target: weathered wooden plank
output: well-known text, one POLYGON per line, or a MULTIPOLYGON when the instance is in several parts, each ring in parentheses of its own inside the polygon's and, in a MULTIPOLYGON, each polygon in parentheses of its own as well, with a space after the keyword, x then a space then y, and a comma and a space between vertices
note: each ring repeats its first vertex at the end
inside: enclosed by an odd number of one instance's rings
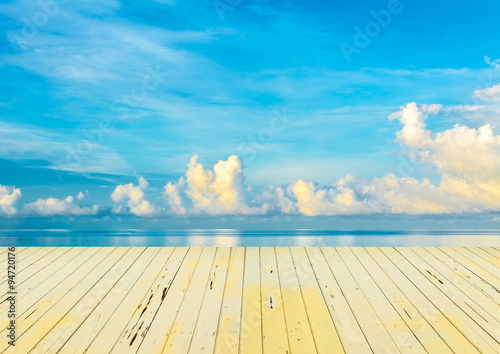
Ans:
POLYGON ((371 349, 348 303, 345 295, 333 275, 323 254, 319 248, 315 247, 307 247, 306 250, 309 260, 329 311, 343 345, 345 352, 369 352, 371 349))
POLYGON ((465 256, 452 248, 447 248, 441 247, 437 249, 442 252, 448 256, 454 259, 455 261, 468 269, 477 276, 481 278, 483 282, 487 283, 495 292, 500 292, 499 279, 483 268, 475 262, 465 256))
POLYGON ((499 262, 500 260, 500 252, 499 252, 492 247, 480 247, 478 248, 487 253, 491 256, 495 257, 499 262))
POLYGON ((214 353, 215 342, 221 311, 221 307, 228 269, 230 253, 230 248, 223 248, 218 248, 207 286, 206 285, 205 293, 192 339, 189 348, 189 352, 194 353, 214 353))
POLYGON ((121 302, 137 279, 158 252, 158 249, 150 248, 145 249, 133 248, 123 257, 125 272, 118 271, 119 262, 110 273, 115 272, 114 274, 101 282, 102 286, 99 288, 92 289, 92 294, 88 294, 80 300, 79 304, 66 313, 66 315, 51 329, 51 333, 56 333, 59 331, 66 334, 59 337, 57 341, 45 337, 36 344, 34 351, 40 350, 44 352, 58 352, 65 345, 64 351, 81 352, 84 350, 102 327, 114 310, 121 302), (74 329, 73 333, 68 332, 67 328, 74 329), (130 253, 130 258, 126 258, 130 253))
POLYGON ((340 353, 344 352, 341 341, 331 317, 330 317, 327 305, 324 300, 323 296, 304 248, 292 247, 290 249, 293 261, 293 267, 295 270, 302 295, 312 333, 314 340, 317 353, 340 353))
POLYGON ((260 250, 261 258, 260 256, 261 292, 262 314, 262 327, 263 353, 289 353, 289 346, 281 292, 274 250, 274 248, 268 247, 262 247, 260 250))
MULTIPOLYGON (((392 281, 396 284, 398 288, 428 322, 452 350, 456 353, 473 353, 478 351, 449 320, 444 316, 430 299, 424 295, 402 271, 378 248, 371 248, 365 248, 372 258, 383 270, 392 281)), ((441 301, 441 299, 436 300, 441 301)))
POLYGON ((422 248, 397 248, 403 255, 408 254, 409 251, 413 252, 422 259, 425 263, 431 267, 428 273, 429 279, 434 282, 437 287, 448 294, 456 291, 445 288, 439 281, 439 277, 443 277, 442 281, 451 284, 463 294, 462 301, 472 308, 484 318, 498 325, 500 317, 500 306, 493 301, 493 300, 453 271, 422 248), (463 296, 466 296, 472 300, 474 304, 472 304, 463 296), (433 276, 438 274, 438 277, 433 276), (477 308, 478 305, 480 309, 477 308))
MULTIPOLYGON (((365 248, 356 247, 352 247, 351 250, 381 290, 410 329, 407 333, 401 333, 401 338, 398 340, 404 340, 409 337, 417 337, 419 341, 428 352, 447 353, 453 352, 435 330, 441 332, 440 328, 433 328, 422 315, 419 311, 398 287, 400 285, 405 285, 394 281, 385 271, 390 271, 390 269, 380 267, 378 263, 370 256, 365 248)), ((427 306, 431 306, 429 302, 419 302, 419 304, 423 304, 427 306)), ((433 321, 440 321, 438 318, 433 321)), ((441 328, 446 327, 441 324, 441 328)), ((442 319, 447 322, 445 318, 442 319)))
POLYGON ((262 306, 261 302, 260 263, 260 250, 256 247, 248 247, 246 250, 245 259, 244 280, 242 308, 240 347, 241 353, 245 354, 262 353, 262 306))
POLYGON ((147 347, 156 347, 161 351, 176 314, 183 299, 186 290, 199 259, 202 248, 190 248, 186 255, 181 248, 178 248, 168 261, 162 276, 155 281, 140 303, 129 322, 110 352, 121 353, 128 351, 137 352, 143 343, 145 349, 142 351, 148 354, 147 347), (154 321, 158 329, 152 336, 149 330, 154 321))
POLYGON ((432 282, 423 275, 413 264, 409 262, 398 252, 393 248, 381 248, 384 253, 412 282, 427 298, 431 299, 436 306, 448 319, 453 325, 457 327, 460 331, 479 351, 487 353, 497 353, 500 348, 495 340, 486 332, 444 293, 435 287, 432 282))
MULTIPOLYGON (((497 284, 500 282, 500 268, 497 266, 487 261, 475 254, 475 253, 464 247, 455 247, 454 250, 459 253, 466 259, 468 263, 472 262, 476 264, 491 274, 496 280, 497 284)), ((445 250, 448 248, 444 248, 445 250)))
MULTIPOLYGON (((163 352, 172 353, 187 353, 191 342, 198 317, 200 312, 200 308, 202 304, 210 278, 209 276, 214 270, 214 265, 217 249, 212 247, 204 248, 201 255, 190 283, 178 312, 168 334, 168 336, 163 348, 163 352)), ((164 328, 155 326, 154 321, 149 334, 153 336, 160 331, 164 332, 164 328)), ((155 349, 149 348, 147 352, 159 352, 155 349)))
POLYGON ((330 269, 333 274, 343 293, 346 294, 346 299, 371 348, 374 352, 389 353, 397 353, 398 349, 385 328, 356 282, 343 262, 336 249, 326 247, 321 249, 326 259, 330 269))
POLYGON ((438 261, 442 263, 459 275, 477 289, 490 298, 498 305, 500 305, 500 291, 485 280, 472 271, 438 248, 432 247, 423 247, 427 252, 435 257, 438 261))
POLYGON ((214 352, 222 354, 235 353, 239 352, 240 325, 243 293, 243 284, 245 257, 245 248, 241 247, 233 247, 231 250, 228 272, 223 296, 222 305, 214 352))
POLYGON ((343 247, 338 247, 336 250, 359 287, 387 332, 400 352, 404 352, 425 353, 424 349, 418 340, 412 333, 405 322, 386 297, 374 280, 370 276, 359 261, 355 256, 350 249, 343 247))
POLYGON ((497 268, 497 275, 500 270, 500 259, 497 257, 485 251, 478 247, 466 247, 465 249, 476 254, 476 255, 480 257, 491 264, 496 268, 497 268))
POLYGON ((311 352, 316 349, 309 322, 308 317, 292 259, 289 248, 281 247, 277 247, 275 250, 277 266, 277 272, 278 273, 284 312, 290 350, 293 353, 302 353, 311 352))
POLYGON ((162 247, 159 252, 150 263, 142 275, 133 286, 125 298, 119 305, 86 349, 86 353, 109 353, 119 337, 136 313, 142 313, 145 303, 148 302, 146 295, 149 297, 150 291, 155 287, 152 285, 160 279, 165 279, 168 275, 168 271, 172 271, 176 272, 187 252, 187 248, 178 248, 162 247), (174 263, 177 259, 178 264, 174 263), (171 264, 173 269, 171 270, 171 264))
MULTIPOLYGON (((80 302, 86 295, 91 296, 97 296, 91 291, 98 284, 102 283, 103 279, 107 279, 110 277, 116 277, 116 274, 109 272, 113 267, 119 263, 119 272, 131 261, 129 257, 124 258, 130 249, 126 248, 119 248, 116 253, 113 253, 113 257, 109 257, 104 260, 81 280, 58 301, 37 319, 36 326, 32 325, 24 330, 20 330, 15 351, 22 352, 28 352, 42 339, 46 336, 52 342, 61 341, 64 336, 69 336, 75 329, 63 326, 56 332, 51 331, 53 327, 61 321, 65 314, 80 302)), ((6 352, 14 350, 11 346, 6 352)), ((130 253, 131 256, 135 256, 135 251, 130 253)))

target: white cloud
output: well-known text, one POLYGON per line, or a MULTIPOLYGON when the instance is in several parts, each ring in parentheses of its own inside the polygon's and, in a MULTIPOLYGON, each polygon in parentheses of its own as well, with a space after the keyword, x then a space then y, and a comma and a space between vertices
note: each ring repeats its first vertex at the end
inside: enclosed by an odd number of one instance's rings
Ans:
POLYGON ((187 213, 187 209, 183 205, 181 194, 180 196, 181 190, 185 183, 184 178, 181 177, 178 183, 174 184, 169 181, 164 187, 165 189, 164 194, 167 198, 168 205, 169 205, 173 213, 179 215, 183 215, 187 213))
MULTIPOLYGON (((148 201, 144 199, 144 194, 143 190, 147 188, 148 182, 143 177, 139 177, 138 182, 138 186, 135 186, 131 183, 117 186, 111 196, 112 200, 116 203, 126 200, 127 207, 129 212, 137 216, 142 216, 146 217, 160 215, 161 209, 148 201)), ((119 214, 126 210, 120 205, 114 208, 114 212, 119 214)))
POLYGON ((84 199, 85 197, 83 193, 83 192, 80 191, 77 196, 77 199, 80 200, 84 199))
POLYGON ((13 205, 21 198, 22 194, 20 188, 10 187, 4 186, 0 184, 0 213, 8 215, 12 215, 17 213, 17 209, 13 205))
POLYGON ((99 212, 100 208, 99 206, 95 205, 91 207, 84 207, 74 204, 74 199, 71 195, 64 199, 53 198, 43 199, 39 199, 34 202, 23 205, 23 213, 28 215, 51 216, 59 215, 66 216, 72 216, 95 215, 99 212))
MULTIPOLYGON (((184 192, 189 199, 192 205, 191 213, 204 213, 212 215, 231 214, 256 214, 263 213, 263 209, 247 205, 246 200, 241 158, 235 155, 230 156, 226 161, 221 160, 213 166, 213 170, 205 169, 203 165, 198 162, 198 154, 191 158, 185 177, 185 182, 186 186, 184 192)), ((180 189, 184 183, 182 179, 180 182, 174 185, 170 183, 165 186, 165 193, 173 212, 180 213, 184 210, 180 206, 182 202, 179 193, 180 189)))
POLYGON ((479 90, 475 90, 473 93, 474 96, 488 102, 500 102, 500 84, 498 84, 491 87, 479 90))

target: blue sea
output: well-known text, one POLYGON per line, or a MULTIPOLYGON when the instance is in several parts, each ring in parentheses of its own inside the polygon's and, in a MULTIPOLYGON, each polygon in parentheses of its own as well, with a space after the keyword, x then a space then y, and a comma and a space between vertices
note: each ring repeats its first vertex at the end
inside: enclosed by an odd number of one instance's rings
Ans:
POLYGON ((15 230, 0 230, 0 246, 28 246, 32 247, 47 246, 95 247, 106 246, 148 246, 152 247, 167 246, 220 246, 224 247, 235 246, 340 246, 454 246, 500 246, 500 230, 299 230, 246 230, 230 229, 144 230, 139 229, 105 230, 72 230, 66 229, 26 230, 17 229, 15 230))

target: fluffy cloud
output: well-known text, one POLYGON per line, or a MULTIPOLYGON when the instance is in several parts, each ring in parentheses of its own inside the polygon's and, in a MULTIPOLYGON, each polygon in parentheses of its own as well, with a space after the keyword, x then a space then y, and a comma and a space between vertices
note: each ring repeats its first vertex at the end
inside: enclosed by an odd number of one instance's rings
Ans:
POLYGON ((185 182, 183 178, 176 184, 168 183, 165 187, 165 194, 173 212, 180 214, 185 213, 185 209, 182 205, 182 200, 180 196, 180 191, 183 187, 185 183, 185 188, 184 192, 190 201, 192 206, 192 212, 196 214, 203 213, 212 215, 231 214, 256 214, 263 213, 264 209, 247 205, 246 200, 241 158, 235 155, 230 156, 226 161, 220 160, 214 165, 213 170, 205 169, 203 165, 198 162, 198 154, 191 158, 185 177, 185 182))
POLYGON ((74 204, 74 197, 70 196, 64 199, 51 198, 45 199, 39 199, 34 202, 23 205, 23 212, 28 215, 51 216, 59 215, 64 216, 72 216, 95 215, 100 211, 100 207, 96 205, 89 207, 84 207, 74 204))
POLYGON ((21 198, 22 194, 20 189, 13 187, 11 188, 0 184, 0 214, 12 215, 17 213, 17 209, 13 205, 21 198))
MULTIPOLYGON (((144 194, 143 190, 148 187, 148 182, 143 177, 139 177, 137 187, 131 183, 124 185, 118 185, 115 189, 111 196, 112 200, 116 203, 119 203, 125 200, 128 208, 129 212, 137 216, 145 216, 145 217, 158 215, 161 211, 161 209, 144 199, 144 194)), ((120 205, 114 209, 115 213, 121 213, 125 211, 124 207, 120 205)))
POLYGON ((500 84, 498 84, 491 87, 479 90, 474 91, 474 96, 488 102, 499 102, 500 104, 500 84))

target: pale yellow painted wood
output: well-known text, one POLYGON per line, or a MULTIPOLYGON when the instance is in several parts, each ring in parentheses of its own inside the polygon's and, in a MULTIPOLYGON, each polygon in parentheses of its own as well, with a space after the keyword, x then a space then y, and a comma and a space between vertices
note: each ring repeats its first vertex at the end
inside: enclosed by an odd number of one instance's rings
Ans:
POLYGON ((203 248, 190 248, 186 254, 185 249, 181 248, 177 248, 168 261, 161 276, 152 285, 140 303, 136 306, 136 310, 124 330, 118 338, 111 351, 115 353, 122 353, 128 350, 136 353, 145 339, 145 348, 155 346, 161 351, 165 342, 169 331, 182 300, 203 248), (149 330, 154 320, 161 333, 155 333, 151 335, 149 330))
MULTIPOLYGON (((65 254, 70 251, 73 253, 78 252, 78 249, 71 250, 71 248, 62 248, 53 252, 55 259, 50 259, 50 263, 46 256, 38 262, 41 262, 34 267, 38 268, 31 273, 33 274, 26 274, 31 272, 20 273, 16 275, 16 289, 19 290, 19 288, 23 289, 23 284, 27 281, 31 280, 35 280, 35 284, 40 284, 43 279, 38 279, 35 275, 41 272, 42 278, 45 272, 43 271, 47 265, 51 270, 55 264, 57 270, 58 266, 57 262, 52 262, 65 254)), ((6 311, 8 306, 6 302, 2 302, 0 305, 0 315, 6 311)), ((5 292, 2 297, 7 297, 7 290, 8 292, 7 284, 4 285, 5 292)), ((63 262, 65 262, 69 260, 64 259, 63 262)))
POLYGON ((290 350, 293 353, 301 353, 311 351, 315 346, 306 310, 289 248, 285 247, 277 247, 275 250, 277 266, 277 273, 279 277, 279 282, 281 290, 284 312, 290 350))
POLYGON ((379 248, 371 247, 365 249, 373 259, 387 275, 405 296, 428 322, 452 350, 456 353, 473 353, 478 351, 449 320, 449 319, 442 314, 436 306, 434 301, 441 301, 441 298, 432 298, 427 297, 413 284, 412 279, 407 277, 381 250, 386 248, 379 248))
POLYGON ((497 270, 497 276, 499 271, 500 273, 500 259, 493 255, 485 251, 478 247, 466 247, 467 250, 474 253, 478 256, 480 257, 494 266, 497 270))
POLYGON ((419 311, 392 280, 369 254, 365 248, 357 247, 352 247, 351 250, 380 289, 385 295, 399 315, 405 322, 410 330, 406 333, 401 333, 399 340, 404 340, 409 337, 417 337, 420 342, 428 352, 445 353, 453 353, 436 331, 426 320, 419 311))
MULTIPOLYGON (((218 249, 210 247, 204 249, 183 300, 167 338, 163 351, 167 353, 187 353, 193 334, 200 311, 201 306, 208 286, 210 281, 209 275, 214 272, 215 264, 214 256, 218 253, 218 249)), ((219 265, 223 264, 223 260, 227 261, 227 257, 220 257, 224 260, 219 259, 219 265)))
POLYGON ((214 353, 216 335, 218 330, 218 326, 221 313, 221 308, 229 262, 231 248, 223 247, 225 248, 218 248, 207 286, 206 287, 205 294, 189 349, 190 353, 214 353))
POLYGON ((335 249, 339 254, 355 281, 357 285, 363 293, 366 299, 396 346, 398 350, 402 352, 425 353, 424 349, 418 340, 413 334, 398 312, 397 312, 376 283, 367 272, 362 265, 349 248, 344 247, 340 247, 335 249))
POLYGON ((235 354, 239 352, 240 325, 243 293, 243 281, 245 257, 245 247, 233 247, 231 250, 228 272, 226 280, 222 303, 221 311, 218 328, 216 335, 215 353, 226 354, 230 353, 235 354))
POLYGON ((342 342, 345 352, 362 353, 369 352, 371 349, 349 305, 343 292, 340 288, 332 273, 329 268, 328 264, 321 251, 318 247, 307 247, 306 250, 309 260, 319 285, 330 314, 342 342))
MULTIPOLYGON (((92 306, 95 302, 95 307, 89 311, 79 311, 84 309, 77 307, 67 313, 63 319, 64 326, 77 329, 65 343, 61 344, 62 340, 55 342, 51 347, 47 337, 39 342, 35 348, 41 348, 46 347, 49 351, 56 352, 62 349, 66 353, 82 353, 95 337, 116 309, 127 295, 138 279, 142 276, 144 271, 159 251, 159 248, 146 248, 130 266, 120 278, 110 287, 106 288, 102 291, 109 290, 100 300, 98 296, 86 304, 92 306)), ((57 331, 57 324, 51 331, 57 331)))
MULTIPOLYGON (((486 353, 498 353, 500 349, 499 344, 473 320, 467 314, 464 310, 455 304, 449 297, 434 286, 432 282, 423 275, 414 265, 409 262, 394 248, 380 248, 385 254, 418 288, 427 298, 431 299, 436 306, 461 332, 479 351, 486 353)), ((458 297, 458 294, 454 294, 453 295, 458 297)))
POLYGON ((242 310, 240 337, 240 353, 247 354, 262 353, 262 309, 261 298, 260 269, 260 250, 256 247, 247 247, 245 253, 245 261, 242 310))
MULTIPOLYGON (((35 276, 22 283, 17 290, 18 292, 18 309, 17 316, 19 317, 27 312, 33 311, 32 308, 36 303, 42 299, 52 290, 65 278, 68 276, 91 257, 93 253, 81 252, 84 250, 75 248, 74 250, 71 250, 64 255, 69 261, 62 266, 64 267, 58 266, 57 261, 52 263, 43 270, 50 268, 51 273, 47 278, 41 281, 35 276), (36 286, 42 283, 43 281, 43 286, 36 286)), ((4 314, 0 314, 1 319, 4 314)))
MULTIPOLYGON (((471 304, 465 298, 462 300, 468 304, 463 306, 470 306, 476 309, 478 315, 479 314, 489 321, 497 324, 498 327, 500 316, 500 306, 493 301, 493 300, 464 279, 458 274, 453 271, 422 248, 415 247, 407 249, 403 248, 398 249, 403 255, 408 254, 408 251, 414 252, 417 255, 427 264, 437 271, 429 271, 434 275, 438 274, 443 277, 442 281, 447 283, 449 282, 462 292, 465 296, 469 297, 475 304, 471 304), (478 305, 481 309, 477 309, 478 305)), ((448 294, 450 290, 443 288, 441 283, 433 276, 429 279, 434 282, 436 286, 440 288, 448 294)))
POLYGON ((451 301, 459 307, 485 331, 489 333, 500 333, 500 325, 495 317, 486 311, 470 297, 472 294, 468 293, 466 296, 461 288, 460 290, 453 281, 448 279, 436 269, 431 266, 408 248, 397 248, 396 250, 426 278, 437 288, 441 290, 451 301))
POLYGON ((329 314, 328 308, 324 300, 315 276, 304 248, 292 247, 290 250, 293 262, 293 267, 286 271, 295 270, 311 330, 313 335, 316 351, 321 354, 334 353, 344 353, 341 341, 334 324, 329 314))
MULTIPOLYGON (((60 256, 70 249, 68 248, 58 249, 54 247, 47 250, 40 249, 40 251, 30 255, 17 267, 16 271, 17 285, 20 285, 22 282, 31 277, 32 274, 37 271, 42 267, 49 263, 54 259, 50 259, 47 263, 47 261, 40 261, 46 257, 50 257, 51 253, 57 250, 59 252, 55 253, 60 256)), ((7 287, 7 271, 2 278, 0 282, 0 289, 2 289, 2 297, 6 294, 5 290, 7 287)))
POLYGON ((500 261, 500 252, 496 251, 493 247, 480 247, 478 248, 487 253, 491 256, 495 257, 498 260, 496 261, 500 261))
MULTIPOLYGON (((26 248, 20 251, 15 251, 16 275, 24 271, 33 264, 29 263, 31 259, 37 259, 37 252, 41 252, 43 256, 43 247, 29 247, 31 248, 26 248)), ((3 288, 3 284, 6 282, 7 276, 7 272, 0 275, 0 288, 3 288)), ((7 250, 7 248, 3 248, 1 257, 5 258, 5 265, 8 258, 8 253, 13 253, 7 250)), ((56 248, 52 248, 53 250, 56 248)))
POLYGON ((493 286, 485 280, 472 271, 438 248, 434 247, 424 247, 425 250, 436 258, 437 260, 445 265, 459 275, 477 289, 490 298, 498 305, 500 305, 500 291, 493 286))
POLYGON ((371 348, 374 352, 387 353, 397 353, 398 349, 381 321, 378 317, 363 293, 359 286, 354 279, 345 265, 335 248, 326 247, 321 249, 332 273, 346 297, 346 299, 364 334, 371 348))
MULTIPOLYGON (((24 343, 25 346, 17 345, 15 349, 23 349, 22 351, 27 352, 40 339, 47 334, 56 341, 56 334, 50 333, 52 326, 64 316, 65 312, 75 305, 81 297, 89 291, 95 284, 119 259, 128 249, 122 248, 112 250, 103 261, 102 257, 97 257, 96 261, 97 265, 93 262, 87 262, 83 265, 91 265, 93 268, 82 266, 79 270, 81 277, 78 276, 66 278, 67 282, 62 283, 36 304, 35 309, 18 318, 18 343, 24 343)), ((5 343, 0 342, 0 350, 8 349, 5 343)), ((11 352, 15 348, 8 348, 11 352)))
POLYGON ((46 353, 51 347, 63 345, 67 340, 78 327, 79 321, 74 323, 73 318, 75 317, 81 320, 88 316, 99 302, 122 276, 144 250, 144 248, 128 248, 123 250, 125 254, 117 260, 111 259, 108 270, 100 274, 99 278, 88 278, 87 281, 82 281, 39 319, 37 325, 26 330, 20 338, 15 349, 24 352, 32 350, 36 353, 46 353), (83 291, 75 291, 80 287, 84 288, 83 291))
POLYGON ((454 250, 459 253, 470 262, 470 260, 491 274, 496 280, 497 284, 500 282, 500 268, 494 265, 480 257, 476 254, 468 249, 463 247, 455 247, 454 250))
MULTIPOLYGON (((129 322, 137 312, 142 313, 143 305, 149 300, 146 298, 154 287, 154 283, 164 279, 170 274, 178 269, 187 252, 187 248, 178 248, 162 247, 157 255, 153 259, 122 302, 118 306, 99 332, 92 340, 90 344, 86 349, 86 353, 106 353, 110 352, 113 346, 129 322)), ((156 295, 160 298, 162 296, 156 295)))
POLYGON ((203 248, 191 248, 188 254, 188 258, 184 261, 178 273, 166 293, 164 300, 159 308, 154 320, 150 326, 144 339, 139 348, 138 353, 160 353, 163 349, 170 333, 174 328, 173 326, 176 316, 179 312, 191 283, 195 278, 195 273, 199 264, 204 264, 206 274, 210 268, 210 265, 207 266, 207 257, 213 256, 214 249, 208 249, 205 252, 203 248))
POLYGON ((500 286, 498 278, 493 275, 475 262, 465 256, 452 248, 446 248, 442 247, 437 249, 450 257, 473 273, 477 276, 480 277, 483 282, 487 284, 496 292, 500 292, 500 286))
POLYGON ((290 352, 287 334, 287 330, 284 313, 284 306, 282 298, 275 256, 274 248, 270 247, 262 247, 260 250, 261 292, 263 353, 288 353, 290 352))

